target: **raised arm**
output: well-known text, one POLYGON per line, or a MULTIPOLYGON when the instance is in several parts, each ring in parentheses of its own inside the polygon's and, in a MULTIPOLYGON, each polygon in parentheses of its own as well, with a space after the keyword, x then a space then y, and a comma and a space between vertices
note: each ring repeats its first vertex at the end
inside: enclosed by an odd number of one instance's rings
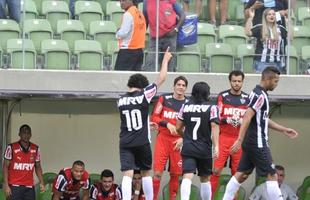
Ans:
POLYGON ((298 132, 293 129, 285 127, 277 123, 270 119, 269 119, 268 123, 268 127, 281 133, 282 133, 292 139, 298 136, 298 132))
POLYGON ((245 26, 245 34, 249 37, 253 36, 252 35, 252 30, 251 30, 253 26, 253 19, 255 14, 254 9, 249 9, 248 14, 249 16, 246 21, 245 26))
POLYGON ((166 79, 167 75, 167 72, 168 64, 172 56, 172 55, 169 51, 169 47, 168 47, 164 55, 162 62, 161 69, 157 78, 155 82, 155 83, 157 86, 158 89, 166 79))

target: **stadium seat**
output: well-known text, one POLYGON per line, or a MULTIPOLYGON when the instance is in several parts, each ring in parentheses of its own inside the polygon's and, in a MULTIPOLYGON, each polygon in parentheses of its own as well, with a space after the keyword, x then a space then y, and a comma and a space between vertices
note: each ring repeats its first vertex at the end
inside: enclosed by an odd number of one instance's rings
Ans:
POLYGON ((293 45, 294 45, 297 51, 298 55, 302 54, 301 53, 301 49, 303 46, 310 45, 310 28, 309 28, 305 26, 295 26, 294 29, 293 35, 294 37, 291 43, 293 45))
MULTIPOLYGON (((38 15, 38 11, 37 11, 35 2, 31 0, 22 0, 21 2, 21 6, 22 8, 25 1, 25 19, 36 19, 38 15)), ((23 21, 23 14, 21 11, 21 20, 19 21, 23 21)))
POLYGON ((290 47, 286 46, 286 50, 287 54, 289 51, 289 69, 285 69, 287 70, 288 74, 293 75, 299 74, 300 73, 299 66, 299 58, 297 54, 297 52, 294 46, 290 45, 290 47))
POLYGON ((255 56, 255 49, 253 45, 251 44, 240 44, 237 49, 237 57, 240 59, 241 63, 241 70, 245 73, 254 73, 253 62, 253 60, 255 56))
MULTIPOLYGON (((191 186, 191 191, 190 198, 188 199, 193 200, 201 200, 200 193, 200 191, 198 187, 193 184, 191 186)), ((169 183, 165 185, 162 190, 163 200, 169 200, 170 198, 169 199, 170 194, 169 189, 169 183)), ((177 194, 176 200, 180 200, 181 198, 180 193, 180 189, 177 194)))
MULTIPOLYGON (((236 10, 237 6, 242 5, 243 7, 243 3, 239 0, 231 0, 229 1, 228 2, 228 17, 227 21, 231 22, 229 23, 235 23, 233 24, 237 23, 236 10)), ((242 12, 243 14, 243 11, 242 12)))
POLYGON ((46 19, 50 22, 53 32, 56 32, 57 28, 57 21, 62 19, 67 20, 70 18, 70 14, 69 10, 68 5, 65 1, 58 1, 52 0, 54 1, 43 1, 42 4, 42 14, 46 16, 46 19))
POLYGON ((85 30, 82 22, 78 20, 58 20, 57 25, 57 33, 60 34, 60 39, 63 40, 67 41, 70 50, 73 51, 74 47, 74 44, 76 40, 81 40, 85 39, 85 30))
POLYGON ((57 174, 53 172, 45 172, 43 175, 43 180, 45 184, 48 184, 53 183, 54 180, 57 176, 57 174))
POLYGON ((229 73, 234 67, 234 57, 232 49, 230 45, 225 43, 209 43, 211 44, 206 44, 206 56, 208 60, 207 68, 208 68, 210 72, 223 73, 229 73))
POLYGON ((121 24, 121 19, 124 12, 120 6, 120 2, 118 1, 109 1, 107 2, 106 13, 109 19, 110 20, 114 22, 117 28, 119 28, 121 24))
POLYGON ((108 45, 107 53, 109 57, 109 62, 108 62, 109 64, 108 69, 109 69, 113 70, 114 68, 117 56, 119 50, 118 43, 117 41, 110 41, 109 40, 108 45))
POLYGON ((177 51, 177 72, 200 72, 201 70, 201 58, 200 54, 199 47, 198 45, 187 45, 189 46, 184 46, 177 51))
MULTIPOLYGON (((2 59, 3 55, 3 51, 0 45, 0 65, 1 69, 3 66, 2 59)), ((2 175, 0 175, 0 181, 2 179, 2 175)), ((2 183, 1 181, 0 183, 2 183)), ((1 172, 0 171, 0 173, 1 173, 1 172)))
POLYGON ((51 200, 52 198, 52 183, 48 183, 46 184, 45 185, 45 192, 37 192, 37 199, 40 200, 51 200))
POLYGON ((22 69, 23 67, 23 50, 22 50, 24 45, 25 51, 25 62, 24 60, 25 65, 24 68, 27 69, 35 69, 36 67, 36 52, 34 44, 31 40, 27 39, 21 40, 23 39, 9 39, 7 42, 7 54, 8 52, 10 58, 9 61, 9 68, 22 69), (23 42, 24 40, 24 44, 23 46, 23 42))
POLYGON ((223 43, 231 44, 230 45, 231 47, 235 56, 237 55, 237 49, 238 45, 242 44, 246 44, 247 38, 244 32, 244 27, 235 25, 221 25, 219 28, 219 39, 221 39, 223 43))
POLYGON ((90 29, 89 33, 94 39, 95 40, 101 43, 102 49, 105 54, 107 51, 107 45, 108 41, 115 40, 116 40, 115 34, 116 32, 116 28, 115 24, 111 21, 94 21, 90 23, 90 29))
POLYGON ((303 46, 301 52, 301 61, 300 72, 303 73, 310 65, 310 46, 303 46))
POLYGON ((297 191, 297 194, 300 200, 309 200, 310 198, 310 176, 307 176, 306 179, 305 177, 301 186, 300 185, 297 191))
POLYGON ((44 69, 49 69, 66 70, 70 69, 70 53, 68 45, 66 41, 62 40, 43 40, 41 44, 41 52, 44 56, 44 69))
POLYGON ((236 4, 235 11, 235 18, 237 19, 235 19, 237 23, 238 24, 242 26, 243 25, 245 20, 244 13, 244 5, 242 4, 238 4, 237 6, 236 4))
POLYGON ((1 189, 0 187, 0 200, 6 200, 5 194, 2 187, 1 189))
POLYGON ((197 26, 197 29, 198 43, 201 54, 204 55, 205 53, 205 45, 209 43, 215 43, 216 41, 216 34, 213 25, 207 23, 203 23, 199 22, 197 26))
POLYGON ((25 20, 24 25, 25 31, 27 38, 32 40, 34 44, 37 51, 39 51, 41 48, 41 41, 47 39, 52 39, 53 35, 53 33, 51 27, 49 23, 46 19, 28 19, 30 20, 25 20))
POLYGON ((91 184, 93 184, 99 181, 100 181, 101 175, 96 173, 91 173, 90 175, 89 173, 90 183, 91 184))
POLYGON ((298 20, 303 26, 308 26, 306 27, 310 28, 310 7, 299 7, 297 12, 298 20))
POLYGON ((102 20, 104 16, 102 12, 102 11, 101 7, 99 3, 94 1, 76 1, 75 4, 75 13, 76 19, 78 19, 82 21, 86 30, 88 31, 90 22, 95 21, 102 20))
POLYGON ((0 19, 0 46, 4 52, 5 50, 6 52, 7 44, 7 40, 10 39, 14 39, 19 38, 20 34, 20 30, 19 26, 16 21, 12 20, 0 19))
POLYGON ((77 40, 76 42, 75 40, 74 52, 77 56, 78 60, 77 65, 77 69, 82 70, 102 70, 102 60, 103 60, 101 44, 99 42, 90 40, 77 40))
POLYGON ((106 5, 109 0, 93 0, 97 2, 101 5, 102 11, 104 13, 106 13, 106 5))

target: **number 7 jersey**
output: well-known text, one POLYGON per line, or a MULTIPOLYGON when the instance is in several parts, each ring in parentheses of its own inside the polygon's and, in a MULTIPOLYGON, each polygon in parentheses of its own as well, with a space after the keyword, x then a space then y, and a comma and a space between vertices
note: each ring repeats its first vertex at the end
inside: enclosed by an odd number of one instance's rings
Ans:
POLYGON ((219 124, 218 113, 218 109, 216 105, 212 105, 208 102, 203 102, 200 104, 196 104, 191 100, 184 104, 180 110, 178 117, 178 119, 183 122, 185 127, 183 139, 182 156, 188 156, 207 159, 208 158, 212 158, 212 151, 211 128, 211 122, 219 124))
POLYGON ((155 95, 157 91, 157 87, 155 83, 149 85, 140 91, 128 92, 120 97, 117 103, 120 115, 121 123, 120 130, 121 128, 120 137, 120 147, 131 147, 140 146, 145 144, 150 143, 149 117, 148 115, 149 107, 151 100, 155 95))

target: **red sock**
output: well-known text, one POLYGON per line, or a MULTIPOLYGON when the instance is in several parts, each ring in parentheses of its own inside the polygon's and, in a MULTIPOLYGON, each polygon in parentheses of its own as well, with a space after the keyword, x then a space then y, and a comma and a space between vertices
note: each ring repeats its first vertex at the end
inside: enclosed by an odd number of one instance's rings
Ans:
POLYGON ((211 185, 212 195, 212 199, 214 198, 216 190, 218 186, 219 178, 221 176, 217 175, 213 174, 213 176, 212 174, 210 179, 211 185))
POLYGON ((176 198, 179 186, 179 175, 171 174, 170 175, 169 189, 170 197, 169 199, 171 200, 175 200, 176 198))
POLYGON ((153 191, 154 195, 153 193, 153 199, 156 200, 157 200, 158 193, 160 188, 160 179, 159 179, 155 177, 153 177, 153 191))

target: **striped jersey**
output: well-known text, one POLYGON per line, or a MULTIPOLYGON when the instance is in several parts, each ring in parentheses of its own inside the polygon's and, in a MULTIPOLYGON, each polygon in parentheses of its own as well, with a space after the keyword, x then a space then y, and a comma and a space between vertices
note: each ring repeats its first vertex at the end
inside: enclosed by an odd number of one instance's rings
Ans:
POLYGON ((248 107, 254 109, 255 113, 254 117, 252 118, 245 137, 243 144, 245 146, 254 146, 260 148, 264 148, 269 146, 268 143, 268 131, 269 109, 269 104, 268 95, 267 93, 261 86, 257 85, 250 94, 249 99, 250 97, 250 102, 248 106, 248 107))
POLYGON ((277 41, 276 42, 273 38, 271 30, 270 33, 270 37, 265 40, 266 41, 261 41, 262 36, 261 32, 262 28, 262 24, 258 24, 252 27, 252 36, 257 38, 256 39, 257 43, 256 44, 255 55, 255 60, 261 62, 271 63, 276 62, 282 62, 284 58, 285 50, 285 41, 287 36, 287 32, 286 28, 279 24, 277 29, 279 34, 279 40, 277 41))

